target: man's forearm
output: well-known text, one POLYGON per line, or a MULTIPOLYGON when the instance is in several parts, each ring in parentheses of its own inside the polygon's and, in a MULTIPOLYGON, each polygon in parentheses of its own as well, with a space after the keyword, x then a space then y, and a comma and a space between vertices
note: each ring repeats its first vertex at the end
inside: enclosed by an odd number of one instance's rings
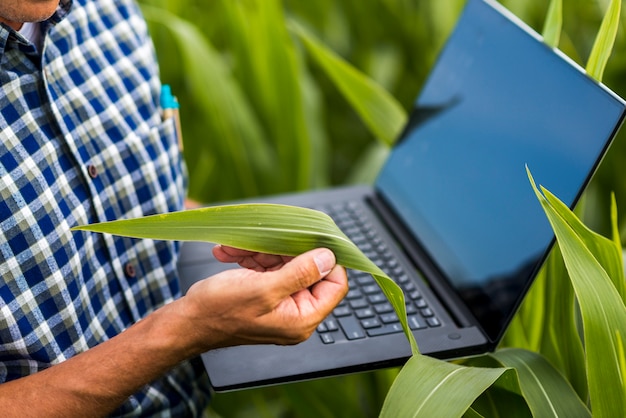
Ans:
POLYGON ((50 417, 71 417, 104 416, 118 407, 131 395, 144 385, 157 378, 184 359, 194 354, 186 348, 188 346, 180 331, 184 330, 184 324, 177 312, 177 301, 157 311, 114 338, 68 360, 36 374, 0 385, 0 412, 2 416, 9 417, 43 416, 50 417))

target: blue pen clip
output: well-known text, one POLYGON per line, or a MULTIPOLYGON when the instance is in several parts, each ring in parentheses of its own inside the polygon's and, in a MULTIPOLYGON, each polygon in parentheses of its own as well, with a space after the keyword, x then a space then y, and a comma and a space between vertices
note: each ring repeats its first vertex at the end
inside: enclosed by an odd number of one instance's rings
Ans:
POLYGON ((174 118, 175 127, 180 149, 183 150, 182 128, 181 130, 179 111, 180 106, 178 101, 171 91, 171 87, 165 83, 161 88, 160 101, 161 108, 163 109, 163 119, 166 120, 170 118, 174 118))
POLYGON ((170 85, 165 84, 161 86, 160 104, 162 109, 179 109, 179 104, 175 96, 172 95, 170 85))

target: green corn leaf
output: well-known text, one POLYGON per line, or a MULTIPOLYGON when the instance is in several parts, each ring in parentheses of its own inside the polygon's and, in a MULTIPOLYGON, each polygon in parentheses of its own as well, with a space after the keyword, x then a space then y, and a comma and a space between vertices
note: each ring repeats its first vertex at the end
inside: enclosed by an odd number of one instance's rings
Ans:
POLYGON ((309 109, 304 108, 302 83, 305 75, 298 61, 294 42, 287 30, 282 3, 276 0, 250 0, 245 2, 235 1, 222 1, 221 5, 224 11, 224 19, 229 28, 229 40, 233 45, 234 60, 238 63, 236 72, 239 80, 265 125, 268 132, 268 139, 274 143, 280 167, 285 172, 294 173, 289 176, 281 176, 275 181, 285 183, 280 190, 306 189, 311 187, 311 177, 322 168, 312 165, 314 159, 319 159, 320 155, 312 151, 312 139, 306 118, 309 109))
MULTIPOLYGON (((531 418, 532 414, 522 393, 518 373, 507 373, 494 382, 494 384, 481 394, 472 405, 472 409, 486 417, 527 418, 531 418)), ((461 360, 460 364, 477 368, 501 368, 504 366, 494 358, 489 355, 483 355, 478 357, 471 357, 461 360)))
POLYGON ((588 388, 584 364, 584 350, 576 320, 577 314, 575 295, 560 252, 558 246, 555 246, 544 268, 546 276, 545 287, 547 295, 546 317, 543 324, 537 326, 542 329, 543 336, 542 338, 540 352, 557 368, 572 385, 581 399, 588 399, 588 388))
POLYGON ((581 399, 587 399, 588 395, 586 375, 584 365, 584 352, 576 320, 577 308, 575 302, 575 296, 559 249, 556 245, 541 270, 518 312, 509 326, 500 347, 514 347, 541 353, 572 385, 581 399))
POLYGON ((558 47, 562 28, 563 17, 562 14, 562 0, 552 0, 549 7, 546 19, 542 33, 545 43, 554 48, 558 47))
MULTIPOLYGON (((582 318, 586 355, 586 366, 592 412, 594 416, 603 417, 622 416, 626 407, 624 396, 624 385, 621 369, 623 365, 620 360, 618 335, 626 335, 626 308, 609 275, 595 255, 600 253, 617 252, 616 247, 611 243, 607 245, 602 244, 603 240, 589 231, 576 217, 569 208, 543 187, 539 190, 527 168, 528 178, 553 228, 578 301, 582 318)), ((606 260, 613 257, 602 257, 606 260)))
MULTIPOLYGON (((583 240, 588 250, 597 261, 603 268, 620 295, 624 293, 624 272, 621 248, 621 244, 616 244, 615 239, 611 240, 592 231, 579 221, 575 214, 567 208, 556 198, 552 194, 548 193, 545 197, 550 201, 550 205, 559 209, 559 216, 573 231, 578 236, 583 240)), ((613 215, 616 222, 616 214, 613 215)))
POLYGON ((362 253, 356 245, 338 228, 330 217, 322 212, 310 209, 292 206, 273 204, 243 204, 217 206, 149 216, 133 219, 113 221, 75 227, 71 229, 113 234, 128 237, 164 240, 212 242, 253 251, 291 256, 295 256, 315 248, 324 247, 333 251, 339 264, 345 267, 370 273, 377 282, 397 313, 411 346, 413 355, 418 353, 418 348, 407 321, 404 296, 399 286, 362 253))
POLYGON ((499 362, 501 366, 514 368, 517 372, 522 393, 534 417, 591 417, 591 413, 568 382, 543 356, 530 351, 519 349, 503 349, 489 355, 499 362))
MULTIPOLYGON (((237 188, 242 189, 247 196, 259 194, 261 180, 258 173, 269 173, 276 162, 265 144, 261 126, 240 87, 236 82, 225 61, 198 28, 191 23, 161 8, 143 5, 142 10, 149 23, 166 29, 177 48, 181 58, 177 63, 185 72, 185 82, 189 87, 191 107, 181 106, 181 117, 183 112, 191 117, 204 118, 209 131, 202 133, 206 136, 216 138, 228 138, 228 140, 216 140, 206 144, 195 141, 186 141, 186 160, 194 164, 188 168, 194 169, 196 179, 200 170, 208 171, 207 178, 212 174, 207 165, 195 160, 207 154, 207 146, 211 145, 210 154, 218 159, 232 162, 226 173, 222 169, 219 174, 226 179, 231 178, 236 179, 237 188)), ((192 191, 199 187, 203 187, 207 182, 191 183, 190 187, 192 191)))
POLYGON ((604 17, 590 54, 586 68, 587 73, 598 81, 602 81, 604 70, 612 52, 619 24, 621 4, 621 0, 611 0, 609 7, 604 17))
POLYGON ((611 205, 610 209, 611 213, 612 237, 612 242, 615 247, 615 251, 607 251, 614 255, 613 263, 610 264, 612 273, 610 275, 616 288, 620 294, 625 304, 626 304, 626 284, 624 266, 622 259, 619 255, 623 253, 618 223, 618 212, 615 194, 611 192, 611 205))
POLYGON ((469 408, 465 413, 463 416, 465 418, 483 418, 483 415, 480 414, 473 409, 471 408, 469 408))
MULTIPOLYGON (((380 414, 380 418, 413 417, 462 417, 477 398, 499 379, 515 372, 511 369, 494 368, 467 367, 435 359, 422 355, 414 355, 403 367, 390 389, 380 414)), ((477 416, 472 414, 477 411, 471 411, 469 416, 477 416)))
POLYGON ((384 89, 326 47, 300 25, 292 21, 289 28, 302 40, 307 50, 314 60, 320 65, 361 117, 364 122, 378 139, 388 146, 393 144, 407 120, 406 112, 398 102, 384 89))
MULTIPOLYGON (((624 345, 619 331, 616 331, 616 336, 618 356, 619 361, 620 365, 620 371, 622 376, 626 376, 626 354, 624 350, 624 345)), ((626 384, 622 388, 624 393, 623 394, 625 400, 626 398, 626 384)))

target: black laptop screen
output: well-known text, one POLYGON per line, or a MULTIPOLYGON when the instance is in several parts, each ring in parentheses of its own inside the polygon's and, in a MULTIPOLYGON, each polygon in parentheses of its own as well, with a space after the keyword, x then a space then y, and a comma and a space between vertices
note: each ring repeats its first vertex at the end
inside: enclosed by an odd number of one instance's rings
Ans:
POLYGON ((408 125, 377 180, 376 188, 397 212, 493 339, 499 336, 553 239, 553 232, 531 188, 525 169, 527 164, 535 179, 570 206, 576 200, 611 140, 624 112, 623 102, 584 74, 580 69, 545 45, 525 27, 486 6, 482 0, 471 0, 433 69, 415 105, 408 125))

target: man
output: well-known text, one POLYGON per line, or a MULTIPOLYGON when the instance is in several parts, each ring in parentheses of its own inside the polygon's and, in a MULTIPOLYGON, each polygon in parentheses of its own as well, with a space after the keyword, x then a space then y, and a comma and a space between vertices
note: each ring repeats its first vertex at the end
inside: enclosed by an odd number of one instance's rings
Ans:
POLYGON ((69 232, 74 225, 181 210, 184 194, 182 167, 172 119, 162 119, 158 103, 160 88, 153 48, 136 4, 131 0, 1 0, 0 5, 0 271, 0 408, 2 416, 72 416, 131 415, 188 416, 201 415, 208 401, 208 381, 196 358, 203 351, 231 345, 258 343, 293 344, 306 339, 347 292, 347 278, 329 250, 318 249, 292 259, 220 247, 214 249, 215 256, 223 262, 236 262, 248 268, 224 272, 195 285, 181 298, 176 276, 177 243, 127 239, 106 235, 69 232))

